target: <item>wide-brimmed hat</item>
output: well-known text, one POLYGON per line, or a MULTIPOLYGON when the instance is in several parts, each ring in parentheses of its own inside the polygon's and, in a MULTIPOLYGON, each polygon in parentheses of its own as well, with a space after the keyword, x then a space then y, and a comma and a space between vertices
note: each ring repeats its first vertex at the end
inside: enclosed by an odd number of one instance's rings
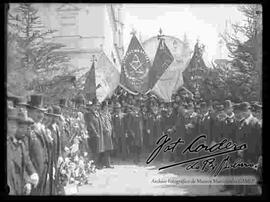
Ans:
POLYGON ((12 101, 12 102, 16 99, 17 99, 18 96, 15 95, 9 91, 7 91, 7 98, 5 99, 12 101))
POLYGON ((33 94, 35 95, 30 95, 30 99, 27 104, 28 105, 24 105, 29 108, 34 109, 41 110, 39 111, 45 112, 46 110, 47 109, 43 108, 43 96, 41 95, 33 94))
POLYGON ((29 116, 28 118, 27 111, 25 110, 19 110, 18 115, 18 117, 17 122, 21 124, 25 124, 29 125, 34 124, 34 122, 29 116))

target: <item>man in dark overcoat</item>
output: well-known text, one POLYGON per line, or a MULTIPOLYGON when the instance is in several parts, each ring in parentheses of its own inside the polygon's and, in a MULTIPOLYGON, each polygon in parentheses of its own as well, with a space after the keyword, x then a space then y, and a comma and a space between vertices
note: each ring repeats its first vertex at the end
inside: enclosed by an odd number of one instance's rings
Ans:
POLYGON ((118 102, 117 102, 114 107, 115 111, 112 118, 113 124, 113 135, 115 139, 116 145, 115 145, 117 152, 117 156, 122 158, 124 161, 127 150, 126 152, 126 140, 124 132, 124 114, 121 109, 121 104, 118 102))
POLYGON ((92 154, 94 162, 98 168, 101 168, 101 162, 99 162, 99 160, 98 156, 100 152, 99 147, 99 141, 103 140, 102 136, 101 138, 102 129, 99 110, 100 109, 100 105, 96 99, 94 99, 92 103, 91 107, 88 108, 88 113, 87 111, 84 115, 84 118, 86 123, 89 137, 88 140, 88 144, 92 154))
MULTIPOLYGON (((258 163, 260 158, 262 158, 262 145, 261 126, 261 122, 256 118, 252 114, 250 110, 250 104, 247 102, 242 102, 242 103, 235 105, 234 108, 235 117, 237 121, 236 140, 238 144, 245 143, 247 144, 247 149, 243 151, 238 151, 238 157, 244 160, 244 162, 256 164, 258 163)), ((258 194, 258 186, 250 185, 239 185, 237 190, 239 194, 247 195, 248 194, 258 194)), ((248 175, 258 177, 257 168, 238 168, 236 171, 238 175, 248 175)))
POLYGON ((42 121, 44 117, 44 113, 46 109, 42 107, 43 105, 43 96, 39 95, 31 95, 29 103, 26 106, 28 111, 29 117, 33 119, 35 123, 33 125, 31 128, 31 132, 28 141, 30 158, 39 176, 39 183, 36 188, 32 189, 31 195, 43 195, 46 188, 47 177, 49 164, 47 149, 46 140, 44 137, 44 126, 42 123, 42 121))
POLYGON ((9 194, 14 195, 29 195, 31 191, 32 187, 36 187, 38 183, 39 179, 38 175, 29 157, 28 149, 23 139, 28 131, 29 126, 35 122, 27 116, 26 111, 22 111, 11 107, 8 107, 8 117, 7 150, 7 182, 9 186, 10 190, 9 194))

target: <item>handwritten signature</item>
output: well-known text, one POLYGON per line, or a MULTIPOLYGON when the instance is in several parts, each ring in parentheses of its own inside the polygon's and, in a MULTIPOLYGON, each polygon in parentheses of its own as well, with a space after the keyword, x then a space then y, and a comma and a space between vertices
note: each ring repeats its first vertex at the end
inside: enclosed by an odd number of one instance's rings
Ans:
MULTIPOLYGON (((248 163, 242 162, 238 160, 232 164, 229 163, 231 158, 228 154, 220 163, 216 163, 216 157, 221 156, 227 154, 234 153, 238 151, 242 151, 247 149, 247 144, 243 143, 239 145, 225 138, 218 143, 212 144, 214 145, 209 146, 205 144, 206 135, 202 134, 193 140, 187 147, 183 149, 182 154, 188 153, 197 153, 201 151, 205 151, 209 154, 183 161, 164 166, 158 169, 161 170, 185 164, 187 163, 186 170, 198 170, 200 169, 204 171, 208 168, 208 169, 215 177, 222 171, 228 169, 240 167, 252 167, 255 165, 252 163, 248 163), (204 140, 203 142, 199 143, 200 140, 204 140), (202 166, 199 165, 202 160, 202 166)), ((178 140, 171 142, 171 138, 166 134, 162 135, 156 142, 157 146, 149 156, 146 161, 147 164, 151 163, 158 155, 161 151, 165 152, 169 151, 174 152, 177 146, 181 144, 185 144, 185 141, 180 138, 178 140)))

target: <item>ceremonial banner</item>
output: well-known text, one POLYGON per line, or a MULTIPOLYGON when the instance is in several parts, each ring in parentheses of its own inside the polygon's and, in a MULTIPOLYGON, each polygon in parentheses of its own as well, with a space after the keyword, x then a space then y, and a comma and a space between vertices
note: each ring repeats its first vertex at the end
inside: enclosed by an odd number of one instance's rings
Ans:
POLYGON ((149 72, 149 89, 152 89, 156 83, 167 69, 173 61, 174 59, 173 55, 172 55, 167 46, 164 39, 160 39, 159 45, 154 58, 153 64, 149 72))
POLYGON ((184 59, 183 63, 179 63, 176 61, 173 62, 167 70, 160 78, 151 91, 152 92, 159 96, 161 98, 166 102, 170 102, 172 94, 176 92, 183 84, 183 76, 182 74, 188 64, 190 59, 184 59))
POLYGON ((120 74, 119 72, 113 63, 107 56, 104 52, 102 52, 97 62, 96 67, 96 82, 99 87, 96 91, 97 97, 97 98, 101 103, 106 97, 110 97, 113 93, 114 91, 117 87, 119 83, 120 78, 120 74))
POLYGON ((96 83, 95 66, 93 61, 90 71, 87 74, 87 75, 84 87, 84 92, 88 101, 89 99, 90 101, 94 99, 95 97, 96 99, 96 83))
POLYGON ((133 35, 125 56, 122 62, 120 81, 121 86, 130 92, 134 94, 147 92, 149 88, 149 80, 148 75, 151 64, 150 65, 150 60, 135 35, 133 35))
POLYGON ((183 73, 183 77, 184 83, 187 87, 189 89, 193 91, 195 91, 194 84, 195 83, 194 80, 196 79, 200 80, 202 76, 207 68, 207 67, 203 58, 203 46, 199 46, 199 45, 197 42, 194 48, 194 52, 192 57, 187 67, 183 73))

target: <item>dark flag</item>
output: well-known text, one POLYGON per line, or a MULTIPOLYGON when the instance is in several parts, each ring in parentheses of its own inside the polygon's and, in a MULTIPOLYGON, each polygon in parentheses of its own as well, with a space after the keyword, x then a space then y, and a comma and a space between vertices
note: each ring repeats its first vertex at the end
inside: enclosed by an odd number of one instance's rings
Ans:
POLYGON ((151 64, 149 59, 137 38, 134 33, 130 42, 128 49, 124 58, 122 62, 120 81, 121 86, 130 92, 134 94, 141 93, 143 94, 148 91, 148 75, 151 64))
POLYGON ((84 92, 88 101, 93 100, 95 97, 96 99, 96 83, 95 70, 95 66, 93 61, 91 68, 87 74, 88 74, 86 80, 84 87, 84 92))
POLYGON ((195 87, 194 86, 195 82, 193 81, 197 80, 199 81, 207 68, 207 67, 202 57, 203 51, 204 46, 199 46, 198 42, 197 42, 194 48, 194 52, 192 57, 187 67, 183 72, 183 76, 184 84, 186 87, 192 91, 195 91, 195 87))
POLYGON ((154 58, 153 64, 149 72, 149 89, 152 89, 156 83, 167 69, 173 61, 174 59, 173 55, 172 55, 167 46, 164 39, 160 39, 159 45, 154 58))

